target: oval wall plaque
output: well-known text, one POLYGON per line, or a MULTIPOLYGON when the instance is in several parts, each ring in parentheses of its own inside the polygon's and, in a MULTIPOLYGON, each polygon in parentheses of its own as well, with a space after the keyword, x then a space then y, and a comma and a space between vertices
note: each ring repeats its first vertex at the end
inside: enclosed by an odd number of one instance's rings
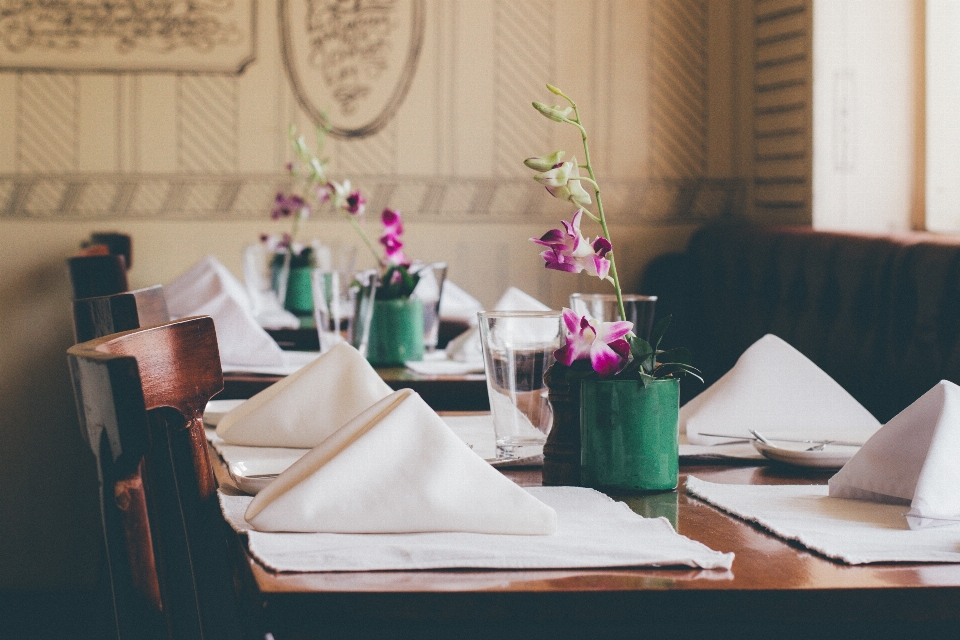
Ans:
POLYGON ((331 135, 338 137, 364 137, 376 133, 388 123, 405 97, 415 72, 422 44, 424 27, 424 0, 356 0, 349 2, 330 0, 281 0, 278 4, 281 42, 285 69, 298 102, 316 124, 328 127, 331 135))

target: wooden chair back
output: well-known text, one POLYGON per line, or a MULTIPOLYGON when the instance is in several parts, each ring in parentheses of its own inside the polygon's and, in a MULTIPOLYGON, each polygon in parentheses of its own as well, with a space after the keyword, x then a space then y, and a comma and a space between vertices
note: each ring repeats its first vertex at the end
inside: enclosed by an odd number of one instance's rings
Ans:
POLYGON ((127 265, 123 255, 108 254, 106 255, 80 255, 72 257, 67 260, 74 300, 107 295, 128 291, 127 265))
POLYGON ((73 310, 75 342, 83 342, 110 334, 158 324, 169 321, 170 317, 161 284, 152 287, 108 295, 81 299, 73 301, 73 310))
POLYGON ((130 235, 124 233, 114 232, 94 232, 90 234, 90 238, 81 245, 85 248, 96 246, 105 247, 107 253, 113 255, 121 255, 124 257, 127 271, 132 268, 132 239, 130 235))
POLYGON ((68 356, 81 425, 97 462, 101 489, 101 504, 119 638, 235 638, 241 635, 227 526, 220 513, 213 470, 208 455, 201 416, 208 400, 222 389, 222 375, 214 325, 210 317, 194 317, 101 337, 70 347, 68 356), (148 557, 150 548, 156 561, 152 573, 148 557))

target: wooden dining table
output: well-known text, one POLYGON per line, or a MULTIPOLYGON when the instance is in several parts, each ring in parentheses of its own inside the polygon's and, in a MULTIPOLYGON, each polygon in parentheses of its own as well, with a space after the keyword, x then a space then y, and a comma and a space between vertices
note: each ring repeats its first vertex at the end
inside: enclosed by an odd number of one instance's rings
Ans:
MULTIPOLYGON (((320 573, 277 573, 263 567, 247 550, 244 535, 235 533, 238 565, 247 597, 275 637, 333 637, 500 638, 631 637, 818 638, 957 637, 960 633, 960 564, 880 564, 849 566, 826 558, 721 511, 687 494, 683 487, 688 476, 719 483, 758 484, 825 484, 832 472, 758 463, 710 464, 682 461, 679 489, 668 492, 627 494, 609 493, 642 516, 667 518, 679 533, 719 551, 736 554, 731 570, 696 570, 684 567, 625 569, 492 571, 463 570, 320 573)), ((522 487, 541 485, 540 468, 502 469, 503 473, 522 487)), ((233 487, 221 461, 213 456, 222 488, 229 493, 233 487)))
MULTIPOLYGON (((415 391, 436 411, 489 411, 488 393, 484 374, 428 375, 417 373, 404 367, 388 367, 375 369, 381 378, 394 390, 409 388, 415 391)), ((238 372, 227 372, 223 373, 224 390, 217 395, 215 399, 247 399, 279 381, 285 376, 278 375, 238 372)))

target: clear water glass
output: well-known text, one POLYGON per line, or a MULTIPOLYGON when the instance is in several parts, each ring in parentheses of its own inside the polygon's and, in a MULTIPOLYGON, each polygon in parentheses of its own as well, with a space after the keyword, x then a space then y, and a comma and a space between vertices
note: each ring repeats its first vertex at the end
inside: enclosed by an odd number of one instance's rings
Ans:
MULTIPOLYGON (((575 293, 570 296, 570 308, 579 315, 588 317, 601 322, 611 322, 620 320, 617 299, 615 294, 599 294, 575 293)), ((657 297, 631 294, 622 295, 626 316, 625 320, 632 322, 637 336, 649 341, 654 320, 657 297)))
POLYGON ((440 302, 447 271, 447 263, 432 263, 416 269, 416 273, 420 276, 418 283, 411 296, 420 299, 423 305, 424 323, 424 347, 426 352, 435 351, 438 341, 440 320, 439 315, 440 302))
POLYGON ((553 422, 544 375, 554 360, 554 351, 561 346, 561 315, 559 311, 534 312, 512 311, 491 311, 478 313, 481 342, 484 358, 487 386, 495 433, 497 458, 502 460, 533 457, 541 454, 553 422))
POLYGON ((314 308, 314 314, 320 345, 320 352, 325 353, 338 343, 346 342, 355 347, 365 356, 368 342, 369 328, 378 276, 376 269, 354 274, 342 270, 317 268, 311 271, 311 280, 314 308))

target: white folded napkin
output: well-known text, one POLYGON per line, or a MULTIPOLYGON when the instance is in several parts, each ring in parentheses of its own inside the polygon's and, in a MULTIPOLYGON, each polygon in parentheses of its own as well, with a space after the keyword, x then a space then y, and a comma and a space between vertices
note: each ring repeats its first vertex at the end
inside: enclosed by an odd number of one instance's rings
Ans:
POLYGON ((801 353, 778 337, 768 334, 749 347, 740 357, 734 367, 715 383, 680 409, 680 428, 691 444, 715 444, 730 442, 729 439, 709 437, 701 434, 721 434, 739 438, 751 438, 749 430, 754 429, 766 437, 803 438, 864 442, 879 429, 880 423, 841 386, 801 353))
POLYGON ((911 506, 906 518, 911 529, 960 524, 960 459, 957 454, 960 449, 960 387, 950 381, 941 381, 879 430, 829 482, 829 496, 911 506))
POLYGON ((402 389, 377 402, 307 453, 257 495, 246 510, 245 519, 258 531, 365 533, 460 532, 539 535, 552 534, 556 529, 557 513, 491 467, 448 428, 436 413, 412 390, 402 389))
POLYGON ((440 319, 459 320, 467 322, 471 325, 477 325, 477 312, 484 310, 479 301, 448 279, 444 281, 439 311, 440 319))
POLYGON ((172 317, 177 318, 199 315, 208 315, 213 318, 217 335, 221 361, 226 366, 254 367, 259 366, 283 366, 285 362, 282 350, 258 323, 251 312, 249 299, 244 287, 228 269, 213 256, 207 256, 164 288, 168 308, 172 317))
POLYGON ((222 417, 217 425, 217 433, 227 444, 272 447, 313 448, 371 405, 390 394, 392 390, 358 351, 350 345, 340 343, 299 370, 265 389, 222 417))
MULTIPOLYGON (((483 356, 480 336, 478 327, 474 326, 467 331, 451 340, 446 348, 447 358, 460 362, 483 362, 483 356)), ((494 306, 494 311, 547 311, 551 308, 516 287, 509 287, 494 306)))

